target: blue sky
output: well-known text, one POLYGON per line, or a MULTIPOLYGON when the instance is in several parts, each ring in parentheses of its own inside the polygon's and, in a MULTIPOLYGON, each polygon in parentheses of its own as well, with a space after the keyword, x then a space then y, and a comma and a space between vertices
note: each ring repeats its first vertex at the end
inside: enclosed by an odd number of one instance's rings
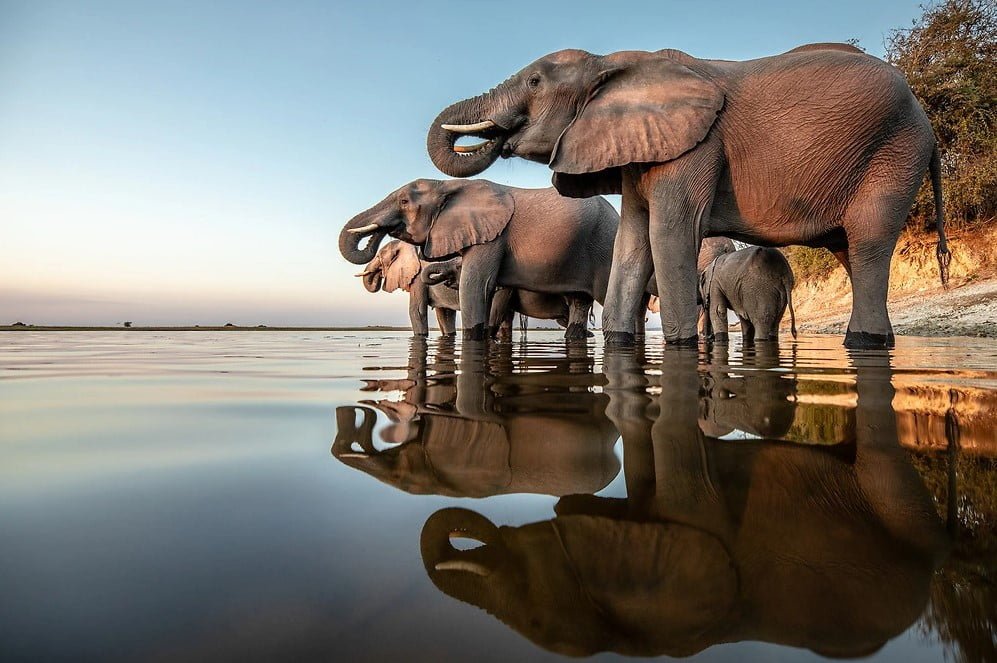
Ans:
MULTIPOLYGON (((425 131, 440 109, 454 101, 484 91, 538 57, 569 46, 601 53, 630 49, 678 48, 700 57, 744 59, 782 52, 805 42, 857 39, 871 54, 882 55, 885 35, 921 14, 916 0, 809 2, 673 1, 625 2, 259 2, 0 2, 0 322, 111 324, 130 319, 137 324, 407 324, 404 295, 368 295, 335 247, 341 223, 405 182, 420 177, 440 177, 425 152, 425 131)), ((483 176, 517 186, 549 186, 549 170, 518 159, 498 162, 483 176)))

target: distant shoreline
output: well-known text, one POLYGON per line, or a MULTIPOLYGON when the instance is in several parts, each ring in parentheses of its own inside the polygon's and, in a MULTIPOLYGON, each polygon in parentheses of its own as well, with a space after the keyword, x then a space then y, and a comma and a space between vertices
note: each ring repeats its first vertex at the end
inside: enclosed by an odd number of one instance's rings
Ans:
POLYGON ((395 331, 408 332, 411 328, 388 326, 340 327, 272 326, 133 326, 129 327, 117 326, 81 326, 59 325, 1 325, 0 332, 35 331, 120 331, 124 332, 145 331, 255 331, 263 332, 268 331, 309 331, 328 332, 351 331, 395 331))
MULTIPOLYGON (((0 332, 13 332, 46 331, 54 332, 67 331, 92 331, 149 332, 206 331, 210 332, 247 331, 265 332, 269 331, 322 332, 412 332, 410 327, 384 326, 340 327, 278 326, 136 326, 129 327, 117 326, 81 326, 59 325, 0 325, 0 332)), ((558 331, 554 328, 529 328, 530 331, 558 331)), ((430 332, 438 332, 438 329, 431 329, 430 332)))

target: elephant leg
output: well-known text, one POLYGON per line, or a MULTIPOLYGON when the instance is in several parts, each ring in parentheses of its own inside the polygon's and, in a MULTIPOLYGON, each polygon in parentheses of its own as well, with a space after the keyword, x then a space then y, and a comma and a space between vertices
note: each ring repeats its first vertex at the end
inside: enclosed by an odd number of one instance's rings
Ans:
POLYGON ((487 340, 491 302, 495 291, 496 279, 504 251, 504 244, 497 241, 470 247, 463 255, 459 287, 463 328, 462 336, 466 340, 487 340))
POLYGON ((633 344, 636 331, 636 317, 644 315, 640 308, 641 296, 651 275, 652 267, 651 250, 648 237, 648 209, 645 201, 637 191, 631 176, 624 175, 621 222, 615 238, 613 258, 602 321, 605 341, 610 344, 633 344))
POLYGON ((650 217, 650 242, 654 260, 654 267, 661 306, 660 313, 663 333, 667 344, 694 345, 698 343, 697 322, 697 291, 698 279, 697 262, 699 241, 698 230, 702 216, 709 207, 709 201, 698 203, 691 199, 684 182, 665 182, 658 185, 651 200, 650 217))
POLYGON ((756 338, 756 330, 755 326, 748 318, 738 315, 738 317, 742 335, 742 343, 747 346, 753 345, 756 338))
POLYGON ((567 296, 569 308, 569 323, 565 335, 566 340, 577 340, 584 339, 591 335, 587 329, 587 323, 589 312, 592 306, 592 299, 588 296, 576 294, 572 294, 567 296))
POLYGON ((844 345, 849 348, 891 348, 895 342, 887 308, 887 299, 890 265, 896 237, 868 243, 850 243, 848 257, 851 268, 851 277, 853 296, 852 310, 844 345))
POLYGON ((848 258, 848 252, 846 248, 842 250, 832 251, 832 255, 836 258, 846 271, 846 274, 851 278, 851 267, 848 258))
MULTIPOLYGON (((727 343, 729 339, 728 328, 728 301, 716 282, 711 285, 711 293, 709 297, 709 326, 712 331, 712 340, 717 343, 727 343)), ((744 331, 742 322, 742 332, 744 331)))
POLYGON ((448 337, 455 335, 456 329, 456 310, 438 307, 435 310, 439 328, 442 336, 448 337))
POLYGON ((638 343, 642 343, 646 335, 646 330, 647 316, 649 312, 648 306, 651 296, 649 293, 645 293, 641 301, 640 312, 636 319, 635 334, 636 332, 636 340, 638 343))
POLYGON ((410 291, 409 310, 410 322, 413 335, 418 336, 427 336, 429 331, 428 322, 428 286, 417 278, 410 291))
POLYGON ((499 288, 494 293, 490 309, 489 328, 490 336, 504 342, 512 341, 512 325, 514 314, 512 307, 513 290, 509 288, 499 288))

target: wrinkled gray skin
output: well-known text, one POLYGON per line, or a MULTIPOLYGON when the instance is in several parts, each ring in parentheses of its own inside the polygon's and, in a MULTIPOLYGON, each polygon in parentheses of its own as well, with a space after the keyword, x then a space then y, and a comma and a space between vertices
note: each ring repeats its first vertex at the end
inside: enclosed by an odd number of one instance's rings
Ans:
POLYGON ((609 397, 587 391, 551 390, 559 372, 570 380, 570 369, 579 362, 563 359, 560 366, 542 373, 496 375, 489 370, 489 356, 464 346, 459 366, 436 361, 431 381, 426 374, 426 345, 415 343, 410 355, 408 380, 369 381, 365 391, 405 390, 404 400, 360 401, 384 412, 392 423, 380 431, 382 441, 395 446, 375 446, 371 438, 376 417, 371 407, 337 407, 337 435, 330 451, 341 462, 408 493, 478 498, 507 493, 536 493, 556 496, 601 490, 619 473, 620 465, 613 449, 619 434, 604 413, 609 397), (357 409, 362 415, 357 424, 357 409), (538 391, 534 385, 547 387, 538 391))
POLYGON ((666 349, 659 379, 644 375, 643 358, 609 350, 604 359, 610 407, 607 412, 623 435, 626 499, 571 495, 558 501, 553 519, 515 527, 499 527, 472 510, 448 508, 431 515, 421 534, 421 552, 428 576, 444 593, 484 609, 540 646, 564 654, 583 657, 607 650, 633 656, 688 656, 718 643, 755 640, 806 648, 828 657, 861 657, 873 653, 916 621, 927 603, 932 575, 946 553, 948 540, 929 493, 898 443, 895 419, 879 416, 894 398, 885 357, 873 357, 856 372, 887 373, 856 379, 855 443, 825 447, 757 440, 722 441, 704 436, 699 420, 697 352, 666 349), (450 544, 451 536, 477 540, 484 545, 460 551, 450 544), (650 386, 661 386, 659 397, 647 394, 650 386))
POLYGON ((419 336, 425 336, 429 334, 428 317, 428 307, 434 308, 442 336, 453 336, 456 331, 456 314, 459 309, 459 300, 457 290, 443 283, 430 285, 419 275, 429 264, 439 269, 453 269, 452 261, 445 263, 428 263, 421 261, 414 246, 395 240, 384 245, 358 276, 362 278, 364 287, 373 294, 379 291, 391 292, 400 289, 409 293, 409 316, 413 334, 419 336))
POLYGON ((940 164, 930 123, 899 70, 847 44, 812 44, 775 56, 740 62, 697 59, 679 51, 626 51, 600 56, 578 50, 560 51, 541 58, 485 94, 453 104, 441 112, 428 131, 427 148, 436 166, 449 176, 466 177, 480 173, 500 157, 517 156, 550 165, 557 190, 571 196, 622 193, 622 217, 603 320, 607 342, 632 342, 641 308, 641 294, 653 269, 662 295, 662 326, 667 343, 687 344, 696 342, 696 251, 702 237, 720 235, 762 246, 802 245, 827 248, 844 264, 853 285, 853 307, 844 344, 849 347, 888 347, 895 343, 886 305, 890 258, 917 190, 929 168, 935 195, 939 261, 944 284, 948 255, 942 226, 940 164), (478 145, 456 144, 467 135, 482 140, 478 145))
POLYGON ((780 323, 788 305, 790 313, 792 337, 797 336, 792 300, 794 277, 791 267, 782 252, 775 248, 751 247, 717 257, 699 276, 699 289, 704 308, 708 313, 705 331, 706 337, 720 343, 728 342, 727 310, 731 308, 738 317, 744 342, 765 341, 778 341, 780 323))
POLYGON ((592 300, 603 303, 610 274, 613 244, 620 216, 607 201, 599 197, 581 200, 562 197, 553 189, 524 189, 502 186, 485 180, 447 181, 420 179, 405 185, 349 221, 340 233, 340 251, 346 259, 359 265, 370 260, 385 234, 419 246, 426 261, 461 256, 460 284, 463 338, 482 340, 487 337, 491 300, 497 287, 509 287, 565 296, 569 302, 569 321, 566 338, 584 338, 592 300), (364 250, 358 247, 365 237, 371 238, 364 250))

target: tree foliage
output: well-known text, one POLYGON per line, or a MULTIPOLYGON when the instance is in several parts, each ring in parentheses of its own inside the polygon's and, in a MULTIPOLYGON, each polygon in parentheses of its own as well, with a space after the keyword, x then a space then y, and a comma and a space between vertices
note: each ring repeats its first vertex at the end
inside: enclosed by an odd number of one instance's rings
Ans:
MULTIPOLYGON (((997 215, 997 0, 946 0, 940 4, 923 6, 923 15, 914 21, 911 28, 893 30, 887 38, 887 60, 902 71, 931 121, 941 154, 946 219, 958 224, 989 219, 997 215)), ((930 182, 919 193, 912 214, 913 219, 930 224, 934 218, 930 182)))

